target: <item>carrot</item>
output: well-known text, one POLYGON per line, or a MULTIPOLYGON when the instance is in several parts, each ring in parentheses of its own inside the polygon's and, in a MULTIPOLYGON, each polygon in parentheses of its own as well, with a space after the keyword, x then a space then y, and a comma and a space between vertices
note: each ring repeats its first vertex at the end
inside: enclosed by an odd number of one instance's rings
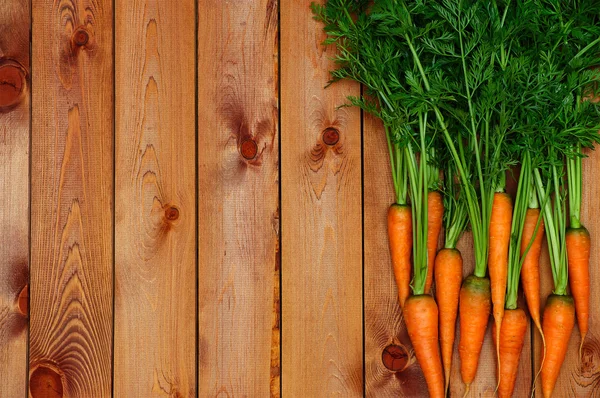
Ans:
POLYGON ((435 259, 438 245, 439 237, 442 228, 444 208, 443 197, 439 191, 430 191, 428 194, 428 219, 427 242, 428 266, 428 270, 425 285, 425 293, 429 292, 433 281, 435 259))
MULTIPOLYGON (((513 393, 517 376, 519 361, 523 346, 528 324, 528 319, 523 309, 518 308, 516 309, 507 309, 504 314, 499 335, 500 337, 498 350, 501 360, 501 364, 498 379, 502 380, 497 391, 500 398, 507 397, 511 397, 513 393)), ((494 323, 493 328, 493 334, 496 335, 496 326, 494 323)))
POLYGON ((488 321, 491 309, 490 279, 478 277, 474 275, 469 275, 462 284, 460 295, 459 307, 460 315, 460 330, 459 353, 461 361, 461 376, 468 389, 474 379, 477 371, 478 363, 488 321))
MULTIPOLYGON (((512 216, 512 199, 508 194, 495 192, 492 207, 489 229, 489 241, 488 266, 491 285, 491 294, 492 300, 494 321, 496 326, 496 330, 500 332, 504 309, 507 285, 508 265, 508 252, 511 234, 512 216)), ((498 359, 500 360, 498 353, 500 336, 495 333, 495 337, 498 359)))
POLYGON ((523 289, 530 313, 534 323, 540 332, 542 332, 540 314, 540 280, 539 261, 544 233, 544 227, 542 219, 541 221, 534 239, 533 236, 541 211, 537 208, 527 208, 521 243, 521 257, 529 246, 529 249, 523 261, 521 272, 521 277, 523 289))
POLYGON ((581 336, 582 344, 588 332, 590 288, 589 263, 591 241, 589 233, 585 227, 581 226, 578 228, 569 228, 566 233, 566 242, 568 261, 569 284, 574 301, 578 324, 581 336))
POLYGON ((445 391, 447 391, 449 384, 455 335, 456 321, 458 310, 459 296, 462 279, 462 266, 463 262, 460 250, 445 248, 440 250, 435 259, 436 298, 439 309, 439 327, 441 351, 445 380, 445 391))
POLYGON ((547 345, 546 353, 543 365, 541 371, 542 391, 545 398, 551 397, 562 365, 564 361, 568 346, 569 341, 575 322, 575 309, 572 296, 553 294, 548 297, 544 311, 543 322, 543 329, 547 345))
POLYGON ((412 343, 416 356, 424 375, 428 387, 429 393, 431 398, 444 397, 444 382, 438 342, 438 308, 433 298, 429 295, 412 295, 406 301, 403 311, 409 337, 412 343))
POLYGON ((410 206, 405 205, 393 204, 388 211, 388 235, 393 266, 394 274, 399 294, 400 307, 403 308, 405 301, 409 295, 410 291, 411 269, 412 238, 413 234, 412 229, 412 216, 410 206))

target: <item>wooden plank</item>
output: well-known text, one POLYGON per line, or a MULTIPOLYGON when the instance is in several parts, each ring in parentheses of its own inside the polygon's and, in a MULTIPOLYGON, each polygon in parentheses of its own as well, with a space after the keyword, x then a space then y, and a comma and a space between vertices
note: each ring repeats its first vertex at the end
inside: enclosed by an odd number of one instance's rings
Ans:
POLYGON ((113 267, 113 36, 113 5, 111 0, 64 0, 57 2, 33 0, 32 93, 32 110, 31 256, 30 386, 31 397, 61 396, 66 397, 105 397, 111 394, 113 267))
POLYGON ((312 19, 309 0, 283 0, 281 6, 282 172, 282 383, 283 397, 314 397, 331 396, 354 397, 363 395, 362 303, 361 162, 360 111, 354 108, 336 108, 346 102, 346 95, 359 95, 359 85, 344 81, 324 90, 333 66, 331 50, 320 45, 325 38, 322 24, 312 19))
POLYGON ((116 1, 115 5, 116 160, 115 167, 115 221, 115 323, 114 394, 118 397, 140 397, 163 396, 196 397, 196 271, 195 120, 195 0, 185 0, 172 3, 158 0, 116 1))
POLYGON ((30 17, 29 0, 5 0, 0 3, 0 204, 0 286, 0 397, 13 397, 24 396, 26 387, 28 294, 29 233, 29 150, 30 128, 30 62, 29 49, 30 17))
MULTIPOLYGON (((600 298, 600 270, 597 265, 600 261, 600 254, 597 250, 600 246, 600 221, 597 216, 600 209, 600 186, 596 183, 598 172, 600 168, 600 153, 597 148, 595 151, 587 151, 586 154, 590 157, 583 160, 583 190, 582 195, 581 218, 583 224, 589 231, 591 239, 590 274, 590 307, 589 330, 582 348, 582 356, 579 356, 580 335, 577 324, 570 339, 566 358, 559 375, 553 396, 560 397, 597 397, 600 393, 600 385, 599 381, 600 373, 600 311, 596 304, 600 298)), ((547 296, 552 293, 553 283, 545 241, 541 259, 542 305, 542 312, 547 296)), ((536 369, 540 367, 542 350, 541 337, 535 335, 536 369)), ((537 380, 536 389, 536 397, 542 397, 541 380, 537 380)))
POLYGON ((364 243, 365 257, 364 274, 365 357, 366 397, 421 397, 427 388, 421 369, 414 354, 403 319, 398 299, 398 290, 394 279, 387 234, 387 210, 394 201, 394 195, 389 158, 384 130, 380 121, 369 115, 365 115, 363 131, 364 143, 364 226, 365 230, 364 243))
POLYGON ((198 2, 198 146, 199 199, 199 396, 247 396, 254 397, 279 396, 279 324, 277 311, 279 270, 278 254, 279 215, 278 204, 278 71, 277 56, 278 8, 275 0, 237 1, 202 0, 198 2))

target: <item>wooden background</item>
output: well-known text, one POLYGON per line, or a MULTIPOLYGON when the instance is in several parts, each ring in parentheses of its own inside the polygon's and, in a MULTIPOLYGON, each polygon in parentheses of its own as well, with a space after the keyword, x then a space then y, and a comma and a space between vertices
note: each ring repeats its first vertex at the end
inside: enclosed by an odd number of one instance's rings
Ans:
MULTIPOLYGON (((384 136, 380 124, 356 109, 339 107, 348 95, 359 95, 360 86, 345 82, 326 89, 331 52, 320 45, 325 36, 320 25, 311 18, 310 0, 129 0, 1 0, 0 5, 0 397, 361 397, 427 397, 425 384, 410 345, 399 309, 387 244, 385 214, 393 196, 384 136)), ((600 236, 600 186, 595 182, 600 164, 600 153, 584 161, 585 188, 583 218, 593 238, 591 331, 579 359, 577 330, 572 337, 569 355, 559 379, 556 397, 600 397, 600 331, 598 247, 600 236)), ((523 352, 516 396, 527 397, 539 362, 540 338, 532 331, 523 352)), ((492 344, 488 333, 477 378, 470 392, 473 397, 493 397, 495 382, 492 344)), ((452 397, 463 396, 456 355, 451 388, 452 397)), ((469 236, 461 244, 468 274, 473 265, 469 236)), ((544 294, 551 292, 551 278, 545 257, 544 294)))

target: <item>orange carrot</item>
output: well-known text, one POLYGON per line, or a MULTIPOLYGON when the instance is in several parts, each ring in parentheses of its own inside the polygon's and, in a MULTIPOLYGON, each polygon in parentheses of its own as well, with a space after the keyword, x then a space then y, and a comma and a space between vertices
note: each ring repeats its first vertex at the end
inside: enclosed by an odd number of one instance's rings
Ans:
POLYGON ((462 279, 462 257, 459 250, 445 248, 440 250, 435 259, 436 298, 439 309, 439 327, 441 351, 445 380, 445 391, 448 390, 452 360, 457 315, 458 311, 459 297, 462 279))
POLYGON ((527 208, 523 229, 520 254, 523 255, 529 246, 529 249, 523 261, 521 272, 521 277, 523 289, 531 316, 534 323, 540 332, 542 332, 540 316, 540 280, 539 261, 544 233, 544 227, 542 219, 532 243, 531 242, 540 214, 540 210, 536 208, 527 208))
POLYGON ((589 233, 583 226, 578 228, 569 228, 566 233, 566 242, 568 261, 568 269, 570 289, 574 300, 578 324, 581 336, 581 342, 583 343, 588 331, 590 288, 589 263, 591 241, 589 233))
POLYGON ((504 314, 499 334, 496 333, 496 324, 493 325, 493 334, 500 336, 499 345, 499 350, 501 361, 498 379, 503 381, 499 384, 498 391, 498 397, 503 398, 505 397, 510 398, 513 393, 517 376, 519 361, 523 346, 528 324, 528 319, 523 309, 518 308, 516 309, 507 309, 504 314))
POLYGON ((434 272, 435 259, 438 245, 439 237, 442 228, 443 220, 444 207, 442 194, 438 191, 430 191, 428 194, 428 219, 427 242, 428 266, 428 270, 425 285, 425 293, 429 292, 432 284, 434 272))
POLYGON ((470 275, 465 280, 461 288, 460 295, 459 309, 460 315, 460 330, 459 353, 461 361, 461 376, 468 389, 474 379, 477 371, 479 358, 491 309, 490 279, 478 277, 474 275, 470 275))
POLYGON ((551 294, 548 298, 544 311, 543 320, 543 329, 547 345, 546 354, 541 371, 542 391, 545 398, 551 397, 562 365, 564 361, 568 346, 569 341, 575 322, 575 309, 572 297, 551 294))
POLYGON ((416 356, 424 375, 428 387, 429 393, 431 398, 444 397, 444 382, 438 342, 438 309, 434 299, 429 295, 412 295, 406 301, 403 311, 409 337, 412 343, 416 356))
POLYGON ((399 294, 399 300, 403 309, 405 301, 410 293, 412 241, 413 234, 412 229, 412 216, 410 206, 404 205, 394 204, 389 207, 387 219, 388 221, 388 235, 395 278, 399 294))
MULTIPOLYGON (((493 201, 489 229, 489 240, 488 267, 491 285, 491 293, 493 309, 494 322, 498 331, 500 330, 504 309, 507 284, 508 266, 508 251, 511 233, 512 213, 512 200, 509 194, 503 193, 495 193, 493 201)), ((495 338, 497 346, 497 355, 499 347, 499 335, 496 333, 495 338)))

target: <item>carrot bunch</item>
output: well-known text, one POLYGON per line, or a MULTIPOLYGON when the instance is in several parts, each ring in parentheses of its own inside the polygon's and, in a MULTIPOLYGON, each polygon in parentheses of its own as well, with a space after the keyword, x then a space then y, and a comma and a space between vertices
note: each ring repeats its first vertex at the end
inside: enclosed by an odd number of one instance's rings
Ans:
POLYGON ((600 118, 593 119, 598 106, 588 87, 599 79, 589 68, 600 63, 597 48, 600 43, 600 6, 593 0, 530 0, 518 2, 489 2, 478 0, 431 2, 400 0, 326 0, 324 4, 312 4, 315 18, 324 23, 327 44, 336 46, 335 65, 330 83, 347 78, 363 84, 363 96, 348 98, 350 104, 381 119, 385 130, 395 197, 387 212, 388 241, 400 305, 413 347, 432 397, 444 397, 448 391, 457 317, 460 329, 459 353, 461 378, 467 389, 475 379, 490 314, 494 321, 493 339, 496 346, 499 396, 508 397, 514 393, 518 365, 529 321, 527 312, 517 304, 520 281, 531 317, 545 344, 541 372, 543 396, 551 396, 566 350, 566 345, 577 318, 583 341, 588 330, 590 236, 581 221, 581 163, 583 148, 594 147, 600 118), (540 257, 545 233, 555 287, 541 315, 540 257), (467 226, 472 234, 475 271, 463 280, 462 256, 455 246, 467 226), (506 192, 506 175, 519 163, 521 167, 515 200, 506 192), (436 251, 443 225, 445 241, 443 249, 436 251), (430 294, 435 279, 435 298, 430 294))

